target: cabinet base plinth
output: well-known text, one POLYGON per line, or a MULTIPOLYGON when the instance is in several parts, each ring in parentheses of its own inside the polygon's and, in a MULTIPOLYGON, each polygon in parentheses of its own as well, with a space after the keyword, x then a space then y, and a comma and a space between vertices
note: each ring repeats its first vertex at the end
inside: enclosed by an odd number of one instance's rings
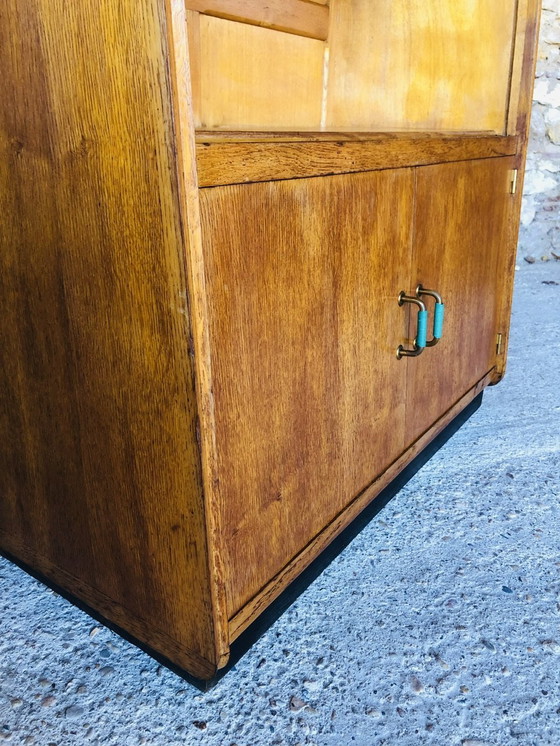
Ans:
POLYGON ((445 428, 432 442, 401 471, 398 475, 329 545, 270 605, 231 645, 230 656, 227 666, 217 671, 209 679, 197 678, 116 624, 110 621, 70 592, 8 551, 2 550, 1 554, 95 619, 137 646, 160 663, 200 690, 208 691, 226 674, 323 571, 406 484, 420 469, 457 431, 480 407, 483 395, 481 391, 445 428))

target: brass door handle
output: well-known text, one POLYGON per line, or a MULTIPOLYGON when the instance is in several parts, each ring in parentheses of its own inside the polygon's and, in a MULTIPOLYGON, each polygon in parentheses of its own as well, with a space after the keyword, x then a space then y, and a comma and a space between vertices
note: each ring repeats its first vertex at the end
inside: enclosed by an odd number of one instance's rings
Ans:
POLYGON ((418 307, 417 322, 417 331, 413 349, 406 349, 403 345, 399 345, 397 349, 397 359, 404 357, 415 357, 421 354, 426 345, 427 329, 427 311, 424 303, 416 296, 407 296, 405 291, 401 291, 398 297, 398 302, 399 306, 409 303, 416 305, 418 307))

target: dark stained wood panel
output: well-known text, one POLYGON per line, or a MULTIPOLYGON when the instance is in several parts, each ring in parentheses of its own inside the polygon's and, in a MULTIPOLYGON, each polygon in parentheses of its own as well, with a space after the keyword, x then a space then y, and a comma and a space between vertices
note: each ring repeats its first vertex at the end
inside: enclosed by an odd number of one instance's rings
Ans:
POLYGON ((406 314, 397 304, 398 292, 406 287, 409 278, 412 205, 412 171, 405 169, 397 171, 201 190, 201 216, 207 255, 207 278, 215 408, 218 488, 224 534, 230 616, 236 613, 403 450, 406 367, 395 358, 396 347, 406 336, 406 314))
POLYGON ((196 410, 189 336, 182 230, 179 218, 168 73, 164 4, 153 0, 131 2, 40 0, 30 3, 6 0, 0 12, 0 255, 0 540, 4 549, 24 559, 32 557, 39 571, 74 589, 87 602, 99 607, 98 598, 109 598, 108 616, 180 664, 203 676, 211 675, 216 660, 196 427, 196 410))

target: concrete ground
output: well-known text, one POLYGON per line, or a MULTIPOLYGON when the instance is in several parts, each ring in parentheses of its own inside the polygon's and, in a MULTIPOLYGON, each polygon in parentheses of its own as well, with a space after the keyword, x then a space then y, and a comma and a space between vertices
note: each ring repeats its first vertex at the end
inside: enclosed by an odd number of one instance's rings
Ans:
POLYGON ((17 745, 68 746, 76 744, 244 746, 314 744, 321 746, 415 746, 426 744, 453 746, 559 746, 560 730, 560 262, 521 267, 517 279, 508 374, 502 384, 487 391, 481 409, 406 486, 212 691, 204 695, 6 561, 0 559, 0 739, 17 745))

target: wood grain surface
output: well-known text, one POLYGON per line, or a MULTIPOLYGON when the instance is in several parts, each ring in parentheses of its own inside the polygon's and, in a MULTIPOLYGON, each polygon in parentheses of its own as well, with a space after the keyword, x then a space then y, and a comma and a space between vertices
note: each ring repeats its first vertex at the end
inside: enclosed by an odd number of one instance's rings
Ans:
POLYGON ((326 40, 329 26, 329 16, 328 7, 323 3, 305 0, 269 0, 265 3, 260 0, 185 0, 186 9, 222 18, 321 40, 326 40))
MULTIPOLYGON (((179 205, 184 231, 184 255, 190 328, 189 355, 193 358, 197 413, 196 433, 202 468, 202 480, 210 582, 209 592, 214 630, 215 660, 218 668, 225 666, 229 658, 229 635, 225 596, 225 572, 223 567, 222 536, 223 532, 219 524, 219 511, 216 506, 215 486, 216 482, 215 432, 208 316, 208 296, 205 279, 204 252, 201 235, 198 182, 195 155, 195 131, 188 45, 187 16, 194 13, 186 10, 183 0, 172 0, 167 6, 172 97, 174 114, 174 129, 176 137, 179 205)), ((202 576, 198 581, 204 583, 206 577, 202 576)))
POLYGON ((410 129, 457 130, 487 129, 503 134, 505 130, 513 47, 512 43, 516 13, 517 0, 436 0, 429 2, 422 0, 353 0, 333 0, 330 7, 329 62, 326 126, 344 129, 406 127, 410 129))
POLYGON ((2 302, 0 329, 0 519, 2 547, 18 556, 23 546, 41 571, 79 579, 79 596, 96 606, 96 597, 108 597, 119 611, 107 615, 182 665, 177 649, 193 651, 192 673, 207 677, 216 666, 200 467, 196 436, 196 415, 181 224, 179 216, 163 3, 151 0, 133 2, 40 0, 29 3, 6 0, 0 12, 0 201, 0 295, 2 302))
POLYGON ((333 135, 308 135, 309 140, 293 135, 279 135, 277 139, 260 133, 253 139, 244 134, 218 139, 207 133, 198 133, 196 150, 200 187, 250 182, 296 178, 402 167, 516 154, 515 137, 505 137, 477 135, 442 135, 423 133, 408 135, 401 133, 371 133, 333 139, 333 135))
POLYGON ((412 177, 408 170, 201 190, 201 213, 207 265, 220 503, 225 534, 229 613, 235 614, 402 451, 404 440, 405 368, 395 357, 396 346, 406 337, 406 312, 397 305, 397 294, 406 287, 410 271, 410 235, 412 212, 412 177))
MULTIPOLYGON (((401 361, 407 368, 407 440, 412 443, 445 411, 496 364, 496 336, 499 331, 499 314, 504 279, 500 271, 503 257, 512 254, 510 225, 513 215, 514 199, 510 189, 514 158, 499 158, 420 168, 416 170, 415 227, 412 285, 419 283, 440 293, 445 303, 444 335, 435 347, 427 348, 418 358, 408 358, 401 361)), ((410 331, 410 338, 415 337, 415 324, 410 331)), ((430 312, 433 305, 427 301, 430 312)))
MULTIPOLYGON (((462 410, 491 383, 492 371, 471 389, 457 402, 415 442, 410 446, 377 478, 361 493, 330 523, 287 565, 274 577, 231 619, 230 628, 231 641, 235 640, 282 592, 361 512, 384 488, 388 486, 413 459, 459 415, 462 410)), ((326 609, 317 609, 318 614, 326 613, 326 609)))
POLYGON ((201 45, 192 44, 193 69, 200 69, 201 84, 194 84, 195 110, 200 113, 200 126, 219 129, 248 129, 309 127, 346 130, 391 129, 460 131, 477 130, 505 134, 510 103, 510 84, 515 66, 513 37, 517 18, 517 0, 436 0, 430 3, 406 0, 381 0, 375 3, 364 0, 334 0, 328 7, 298 0, 260 4, 249 0, 189 0, 188 8, 205 13, 192 23, 200 26, 201 45), (290 38, 293 33, 314 37, 307 40, 290 38), (251 22, 269 27, 251 31, 251 22), (327 39, 327 55, 322 42, 327 39))
POLYGON ((321 116, 324 43, 317 40, 200 14, 198 19, 199 31, 199 45, 192 48, 191 59, 192 68, 201 76, 192 89, 199 98, 194 102, 200 126, 211 129, 309 128, 320 129, 321 116), (194 58, 197 51, 200 58, 194 58))
POLYGON ((446 133, 442 131, 432 131, 422 130, 412 131, 401 128, 389 131, 383 130, 354 130, 343 131, 334 129, 326 130, 309 130, 305 129, 283 130, 206 130, 198 128, 195 134, 196 142, 200 144, 231 143, 255 143, 332 142, 348 142, 391 141, 397 139, 401 141, 421 139, 437 141, 441 139, 452 142, 459 138, 470 140, 474 138, 484 141, 484 137, 489 137, 495 142, 508 142, 507 137, 498 135, 489 131, 463 131, 459 133, 446 133))

